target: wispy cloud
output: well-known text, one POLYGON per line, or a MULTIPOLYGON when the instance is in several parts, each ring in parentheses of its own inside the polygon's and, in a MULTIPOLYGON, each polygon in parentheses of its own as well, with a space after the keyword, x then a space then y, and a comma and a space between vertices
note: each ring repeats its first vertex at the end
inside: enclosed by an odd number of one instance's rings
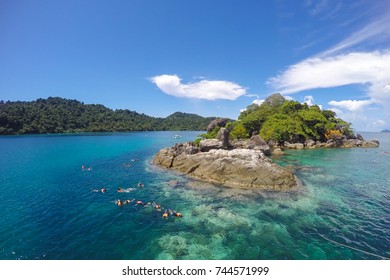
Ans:
POLYGON ((322 0, 318 1, 307 1, 305 2, 305 6, 309 9, 309 13, 313 16, 315 16, 323 12, 323 11, 328 9, 328 0, 322 0))
POLYGON ((349 36, 337 44, 325 51, 318 55, 323 57, 331 55, 342 52, 346 50, 363 42, 366 42, 370 40, 375 41, 375 43, 383 42, 387 41, 390 37, 390 12, 385 13, 385 14, 374 21, 368 24, 361 29, 353 33, 349 36))
POLYGON ((212 100, 222 99, 233 100, 237 99, 237 98, 246 94, 246 89, 238 84, 229 81, 211 80, 203 80, 186 84, 182 83, 180 78, 176 75, 161 75, 150 78, 150 81, 157 85, 160 90, 169 95, 185 98, 190 98, 212 100))
MULTIPOLYGON (((357 120, 366 122, 366 126, 375 124, 379 126, 384 124, 373 119, 374 115, 390 117, 390 10, 388 5, 378 5, 368 6, 364 19, 371 18, 365 25, 353 32, 338 43, 319 53, 288 67, 278 75, 268 79, 267 83, 273 90, 278 91, 285 95, 320 88, 330 88, 354 84, 360 84, 364 90, 365 100, 333 100, 328 103, 334 111, 350 120, 357 120), (380 111, 373 115, 367 115, 364 110, 369 107, 380 111)), ((306 6, 313 13, 324 14, 329 6, 327 1, 321 2, 307 1, 306 6)), ((367 2, 358 4, 360 11, 363 4, 367 6, 367 2)), ((339 11, 335 8, 334 14, 339 11)), ((303 47, 310 47, 310 44, 303 47)))
POLYGON ((345 100, 341 101, 332 101, 328 102, 329 105, 341 108, 346 109, 350 111, 357 111, 361 110, 365 107, 369 105, 373 104, 376 102, 373 100, 345 100))
MULTIPOLYGON (((297 64, 291 66, 279 75, 269 79, 267 83, 283 94, 289 94, 317 88, 327 88, 353 84, 365 84, 370 87, 374 86, 376 90, 381 89, 382 95, 387 95, 387 86, 390 80, 390 49, 383 51, 378 51, 363 53, 352 53, 322 58, 323 57, 316 57, 307 59, 297 64)), ((381 93, 372 92, 373 96, 380 97, 381 93)))

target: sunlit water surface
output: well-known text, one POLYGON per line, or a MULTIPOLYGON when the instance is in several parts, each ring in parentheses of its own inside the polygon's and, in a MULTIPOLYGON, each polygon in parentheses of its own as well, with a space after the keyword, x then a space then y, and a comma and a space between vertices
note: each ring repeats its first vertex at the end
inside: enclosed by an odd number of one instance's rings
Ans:
POLYGON ((378 138, 381 142, 380 148, 324 149, 297 151, 287 151, 286 155, 273 159, 278 163, 294 170, 303 184, 298 190, 287 192, 264 192, 232 189, 191 180, 181 175, 154 167, 151 163, 154 154, 162 147, 171 146, 178 141, 189 141, 194 139, 200 132, 144 132, 134 133, 0 137, 0 259, 239 259, 379 259, 390 255, 390 133, 363 133, 366 139, 378 138), (119 207, 114 202, 118 199, 133 199, 159 203, 163 208, 180 211, 184 218, 170 217, 164 220, 161 213, 151 206, 145 207, 132 203, 119 207), (117 187, 129 190, 118 194, 117 187), (95 191, 104 187, 108 190, 104 193, 95 191), (174 134, 180 134, 182 139, 173 139, 174 134), (139 181, 145 187, 137 187, 139 181))

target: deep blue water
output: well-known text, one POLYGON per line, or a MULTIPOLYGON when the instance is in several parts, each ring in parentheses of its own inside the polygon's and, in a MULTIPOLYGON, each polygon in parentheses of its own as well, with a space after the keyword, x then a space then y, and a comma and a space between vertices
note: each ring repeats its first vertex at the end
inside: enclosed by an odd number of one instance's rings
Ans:
POLYGON ((327 149, 288 151, 285 156, 273 160, 294 170, 304 185, 297 190, 283 193, 236 190, 195 181, 152 166, 150 162, 153 156, 160 148, 172 145, 176 142, 193 140, 200 132, 143 132, 137 133, 0 137, 0 259, 233 259, 377 259, 381 256, 390 258, 390 133, 362 133, 366 139, 377 138, 382 142, 380 148, 327 149), (151 207, 137 206, 133 203, 119 207, 114 203, 116 199, 133 199, 159 203, 162 207, 176 210, 183 214, 183 218, 171 217, 163 220, 162 213, 151 207), (129 189, 128 193, 117 193, 117 187, 129 189), (171 138, 176 133, 184 137, 179 140, 171 138), (94 192, 104 187, 108 189, 106 193, 94 192), (142 182, 145 187, 137 187, 137 182, 142 182), (92 170, 81 170, 82 165, 92 170))

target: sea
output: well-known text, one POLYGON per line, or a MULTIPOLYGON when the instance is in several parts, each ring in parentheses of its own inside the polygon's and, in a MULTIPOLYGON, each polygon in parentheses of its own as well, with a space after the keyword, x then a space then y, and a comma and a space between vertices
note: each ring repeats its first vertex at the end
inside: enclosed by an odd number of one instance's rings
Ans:
POLYGON ((360 133, 367 139, 379 139, 380 148, 344 148, 301 150, 289 150, 282 156, 272 158, 275 162, 294 171, 302 185, 291 191, 281 192, 235 189, 194 180, 177 173, 151 165, 152 157, 159 149, 195 139, 201 132, 149 132, 7 136, 0 136, 0 260, 170 260, 327 260, 377 260, 390 258, 390 133, 360 133), (164 210, 182 213, 182 218, 171 215, 163 219, 164 210), (130 202, 119 207, 116 203, 117 199, 130 202), (175 139, 176 133, 182 137, 175 139))

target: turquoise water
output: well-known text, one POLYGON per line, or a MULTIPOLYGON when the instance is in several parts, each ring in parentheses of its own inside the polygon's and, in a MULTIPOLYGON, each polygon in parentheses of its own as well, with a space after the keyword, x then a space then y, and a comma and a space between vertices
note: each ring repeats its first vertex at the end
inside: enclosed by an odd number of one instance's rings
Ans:
POLYGON ((380 148, 326 149, 298 151, 289 151, 285 156, 273 159, 278 163, 294 170, 302 182, 302 186, 296 190, 282 193, 236 190, 194 181, 179 175, 152 166, 149 161, 160 148, 173 145, 176 141, 192 141, 199 132, 145 132, 139 133, 32 136, 0 137, 0 259, 239 259, 378 259, 382 256, 390 259, 390 133, 362 134, 366 139, 377 138, 382 142, 380 148), (159 203, 162 207, 177 210, 183 214, 183 218, 170 217, 162 220, 162 213, 151 207, 137 206, 133 203, 119 207, 114 203, 116 199, 133 199, 159 203), (117 187, 130 188, 127 193, 117 193, 117 187), (106 193, 94 192, 103 187, 108 188, 106 193), (177 133, 184 137, 179 140, 171 138, 177 133), (145 186, 141 189, 135 185, 141 181, 145 186), (81 170, 82 165, 92 170, 81 170))

